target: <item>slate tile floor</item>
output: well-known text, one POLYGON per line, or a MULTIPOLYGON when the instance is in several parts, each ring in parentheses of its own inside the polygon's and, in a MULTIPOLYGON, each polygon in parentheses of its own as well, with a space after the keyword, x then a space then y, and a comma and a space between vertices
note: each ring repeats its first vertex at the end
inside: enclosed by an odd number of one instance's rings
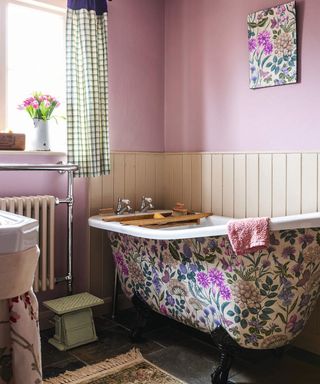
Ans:
MULTIPOLYGON (((129 328, 135 314, 133 309, 129 309, 118 314, 116 321, 112 321, 106 317, 96 318, 95 322, 99 341, 64 352, 59 352, 46 341, 52 336, 53 330, 42 331, 42 350, 44 378, 55 376, 67 370, 75 370, 87 364, 92 364, 128 351, 134 346, 138 347, 147 359, 163 369, 190 384, 211 384, 210 375, 213 369, 218 363, 218 352, 212 345, 210 338, 206 335, 172 321, 156 315, 149 324, 144 335, 145 340, 141 343, 134 344, 130 341, 129 328)), ((281 359, 270 354, 254 354, 248 359, 238 358, 234 361, 229 378, 238 384, 254 383, 259 384, 320 384, 320 356, 314 355, 296 348, 292 346, 281 359)))

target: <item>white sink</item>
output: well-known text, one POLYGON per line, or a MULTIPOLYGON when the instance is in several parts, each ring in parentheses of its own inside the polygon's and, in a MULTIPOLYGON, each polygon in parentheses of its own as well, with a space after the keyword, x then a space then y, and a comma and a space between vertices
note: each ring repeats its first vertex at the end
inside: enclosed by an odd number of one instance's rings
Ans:
POLYGON ((38 221, 34 219, 29 218, 0 210, 0 254, 4 254, 13 253, 26 250, 38 244, 38 221))

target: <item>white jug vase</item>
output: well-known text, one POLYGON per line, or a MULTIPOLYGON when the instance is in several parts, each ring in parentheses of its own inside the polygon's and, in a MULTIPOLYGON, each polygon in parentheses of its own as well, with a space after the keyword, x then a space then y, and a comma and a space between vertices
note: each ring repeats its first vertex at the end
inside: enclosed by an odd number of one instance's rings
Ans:
POLYGON ((50 151, 50 135, 49 137, 50 120, 44 120, 35 118, 33 119, 34 127, 31 140, 31 150, 40 151, 50 151))

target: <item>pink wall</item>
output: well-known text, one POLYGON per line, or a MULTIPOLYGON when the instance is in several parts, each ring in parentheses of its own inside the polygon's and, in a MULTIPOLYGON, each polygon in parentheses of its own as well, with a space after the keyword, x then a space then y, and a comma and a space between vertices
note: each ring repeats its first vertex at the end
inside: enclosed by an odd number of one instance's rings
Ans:
POLYGON ((157 0, 117 0, 108 3, 109 10, 108 19, 109 50, 108 54, 109 62, 109 80, 110 99, 109 101, 111 150, 145 151, 164 151, 164 134, 163 130, 164 122, 164 2, 157 0))
POLYGON ((283 3, 285 0, 165 0, 165 151, 229 151, 262 150, 312 150, 319 149, 320 138, 319 121, 319 100, 320 78, 319 73, 320 51, 318 41, 320 30, 319 16, 320 12, 320 0, 297 0, 298 21, 299 65, 299 84, 251 90, 248 85, 248 65, 246 17, 250 12, 283 3))
MULTIPOLYGON (((9 196, 34 195, 49 194, 61 198, 65 198, 67 191, 67 175, 60 175, 56 172, 40 172, 36 171, 30 172, 14 172, 0 171, 0 197, 9 196)), ((89 284, 89 263, 87 251, 88 243, 88 228, 87 224, 88 216, 88 193, 87 180, 76 178, 75 183, 74 234, 74 288, 76 292, 87 291, 89 284)), ((56 251, 55 253, 57 261, 55 265, 57 276, 64 276, 66 272, 66 209, 65 205, 57 206, 56 224, 57 238, 55 246, 56 251)), ((19 153, 19 155, 12 154, 8 154, 4 151, 0 151, 0 163, 22 163, 41 164, 50 163, 54 164, 61 160, 66 161, 65 156, 57 156, 41 154, 34 155, 19 153)), ((63 295, 66 291, 66 284, 60 284, 53 292, 38 294, 39 300, 63 295)))
MULTIPOLYGON (((146 151, 163 151, 164 145, 164 2, 156 0, 117 0, 109 3, 109 79, 111 142, 111 150, 146 151)), ((88 291, 89 283, 88 224, 88 180, 76 178, 75 183, 74 237, 74 284, 75 292, 88 291)), ((57 173, 35 172, 30 173, 14 172, 0 172, 0 197, 39 194, 50 194, 64 198, 66 193, 66 176, 61 176, 57 173)), ((66 269, 66 207, 60 205, 57 209, 56 226, 57 231, 56 254, 57 259, 56 268, 57 276, 65 275, 66 269)), ((20 152, 16 154, 0 151, 0 163, 55 163, 60 160, 66 160, 64 156, 49 154, 39 154, 33 155, 20 152)), ((66 291, 63 284, 48 294, 38 294, 40 300, 63 295, 66 291)))

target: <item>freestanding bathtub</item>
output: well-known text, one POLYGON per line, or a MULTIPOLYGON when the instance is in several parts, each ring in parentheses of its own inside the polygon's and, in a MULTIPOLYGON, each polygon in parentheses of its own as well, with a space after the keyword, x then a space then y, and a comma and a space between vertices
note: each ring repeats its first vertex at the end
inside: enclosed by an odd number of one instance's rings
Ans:
MULTIPOLYGON (((90 226, 107 230, 122 289, 128 298, 138 297, 152 309, 164 315, 208 333, 213 333, 222 328, 239 346, 251 349, 273 349, 286 345, 301 332, 314 307, 320 291, 320 213, 311 213, 270 219, 270 245, 267 249, 239 256, 234 255, 227 234, 227 223, 231 218, 212 216, 201 220, 200 225, 185 226, 162 229, 152 229, 107 222, 96 216, 89 219, 90 226)), ((226 383, 230 365, 223 356, 221 367, 212 376, 212 383, 226 383)))

